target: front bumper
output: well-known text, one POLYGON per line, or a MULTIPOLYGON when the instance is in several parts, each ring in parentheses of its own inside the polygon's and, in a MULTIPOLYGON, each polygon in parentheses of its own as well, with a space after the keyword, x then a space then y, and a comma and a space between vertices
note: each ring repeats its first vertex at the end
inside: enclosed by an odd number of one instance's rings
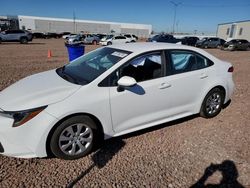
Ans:
POLYGON ((0 151, 0 154, 8 156, 24 158, 43 157, 47 156, 46 147, 46 142, 49 132, 54 124, 58 120, 49 114, 44 110, 38 115, 26 123, 18 127, 12 127, 13 122, 13 118, 6 117, 0 114, 0 142, 2 146, 2 151, 0 151))

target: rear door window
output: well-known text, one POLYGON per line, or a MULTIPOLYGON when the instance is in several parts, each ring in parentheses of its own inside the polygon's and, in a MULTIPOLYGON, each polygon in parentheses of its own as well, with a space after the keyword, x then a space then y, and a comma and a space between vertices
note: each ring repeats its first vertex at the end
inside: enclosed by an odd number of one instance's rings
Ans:
POLYGON ((172 50, 174 51, 170 51, 169 55, 172 69, 171 72, 171 74, 176 74, 188 72, 201 69, 206 68, 214 64, 213 63, 213 62, 207 58, 197 53, 191 51, 179 50, 172 50))

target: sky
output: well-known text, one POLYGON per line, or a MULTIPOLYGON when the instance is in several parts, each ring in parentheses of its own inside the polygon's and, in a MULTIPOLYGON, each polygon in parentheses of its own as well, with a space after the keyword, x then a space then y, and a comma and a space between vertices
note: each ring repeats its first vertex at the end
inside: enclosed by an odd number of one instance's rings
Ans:
POLYGON ((196 30, 197 33, 204 33, 209 34, 216 33, 217 25, 220 23, 230 22, 246 20, 250 20, 250 0, 195 0, 172 0, 172 2, 177 3, 175 25, 174 22, 174 18, 175 6, 168 0, 128 0, 124 1, 106 0, 107 1, 95 0, 45 0, 41 1, 37 0, 0 0, 0 15, 4 16, 9 15, 15 15, 38 16, 45 17, 66 18, 73 19, 73 13, 77 19, 117 22, 151 24, 154 32, 169 32, 173 31, 173 24, 174 24, 176 32, 187 32, 192 33, 196 30))

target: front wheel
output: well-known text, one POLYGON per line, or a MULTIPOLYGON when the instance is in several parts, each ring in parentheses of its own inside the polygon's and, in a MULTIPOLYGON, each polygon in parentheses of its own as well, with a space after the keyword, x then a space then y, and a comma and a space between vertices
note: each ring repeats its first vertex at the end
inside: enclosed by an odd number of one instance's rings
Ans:
POLYGON ((58 126, 53 133, 51 139, 50 143, 50 147, 52 152, 56 157, 64 159, 69 160, 77 159, 85 156, 90 153, 97 139, 97 127, 95 123, 90 117, 86 116, 77 116, 70 118, 65 121, 58 126))
POLYGON ((112 42, 108 42, 107 45, 112 45, 112 42))
POLYGON ((27 44, 28 43, 28 39, 24 37, 20 39, 20 43, 23 44, 27 44))
POLYGON ((214 88, 207 94, 203 102, 201 107, 200 114, 201 116, 206 118, 210 118, 214 117, 219 114, 222 108, 223 103, 224 99, 224 94, 221 89, 218 88, 214 88))

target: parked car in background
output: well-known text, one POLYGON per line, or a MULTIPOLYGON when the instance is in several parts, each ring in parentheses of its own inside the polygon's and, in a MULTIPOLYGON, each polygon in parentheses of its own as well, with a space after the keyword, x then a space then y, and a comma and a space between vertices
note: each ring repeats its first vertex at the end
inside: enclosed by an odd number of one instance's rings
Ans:
POLYGON ((65 41, 66 44, 73 44, 80 43, 84 43, 84 36, 80 34, 76 34, 78 35, 73 35, 67 38, 65 41))
POLYGON ((69 37, 73 37, 77 35, 78 34, 65 34, 67 35, 63 35, 62 38, 64 39, 68 39, 69 37))
POLYGON ((3 42, 19 42, 23 44, 27 44, 30 40, 31 42, 33 38, 32 33, 28 32, 30 31, 22 30, 7 30, 0 33, 0 43, 3 42))
POLYGON ((33 34, 32 32, 33 38, 44 38, 42 39, 46 38, 46 35, 44 33, 40 32, 34 32, 33 34))
POLYGON ((48 32, 46 33, 45 34, 45 35, 47 39, 52 38, 61 38, 61 35, 57 33, 52 32, 48 32))
POLYGON ((184 37, 181 39, 181 43, 184 45, 195 46, 196 42, 200 39, 197 37, 191 36, 188 36, 184 37))
POLYGON ((129 42, 136 42, 137 40, 136 36, 135 38, 134 36, 136 35, 128 34, 124 34, 123 36, 127 37, 129 40, 129 42))
POLYGON ((100 42, 101 45, 109 45, 116 44, 125 43, 129 43, 130 41, 127 37, 123 36, 119 36, 109 35, 107 37, 102 39, 100 42))
POLYGON ((61 32, 60 34, 59 32, 60 38, 61 38, 66 35, 68 35, 72 33, 70 32, 61 32))
POLYGON ((223 39, 216 37, 213 37, 209 38, 204 38, 203 40, 199 41, 197 41, 196 46, 196 47, 207 48, 220 48, 226 41, 223 39))
POLYGON ((203 50, 184 45, 160 43, 130 43, 98 48, 57 69, 35 74, 18 81, 0 92, 0 154, 9 156, 26 158, 39 157, 46 157, 51 151, 57 158, 68 159, 77 159, 90 153, 95 147, 97 143, 102 143, 104 139, 115 137, 158 125, 167 122, 196 114, 206 118, 211 118, 217 116, 223 108, 230 100, 234 89, 233 75, 233 67, 230 63, 220 60, 203 50))
POLYGON ((230 41, 225 43, 224 44, 221 48, 221 49, 226 50, 234 51, 235 50, 247 50, 250 46, 248 45, 250 45, 249 41, 248 41, 244 39, 234 39, 230 41))
POLYGON ((107 34, 96 34, 96 36, 98 36, 100 40, 107 36, 107 34))
POLYGON ((208 37, 203 37, 203 38, 197 41, 195 45, 197 47, 202 47, 203 43, 206 41, 207 41, 208 37))
POLYGON ((100 38, 96 35, 92 34, 85 34, 87 35, 83 35, 85 45, 86 44, 91 44, 96 45, 100 42, 100 38))
POLYGON ((159 42, 172 43, 176 43, 181 42, 181 39, 176 39, 173 35, 167 34, 158 34, 160 35, 156 35, 153 37, 148 39, 148 42, 159 42))

